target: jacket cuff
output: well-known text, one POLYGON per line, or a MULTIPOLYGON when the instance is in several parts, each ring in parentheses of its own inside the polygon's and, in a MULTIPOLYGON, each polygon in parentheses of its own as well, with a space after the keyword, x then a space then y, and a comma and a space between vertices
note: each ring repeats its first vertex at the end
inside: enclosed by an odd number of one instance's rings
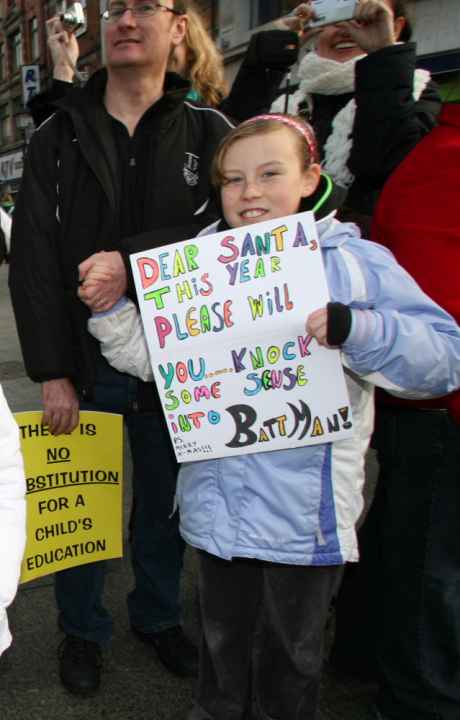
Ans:
POLYGON ((127 296, 124 296, 118 300, 109 310, 101 312, 93 312, 91 317, 96 319, 109 316, 114 314, 123 308, 128 302, 127 296))
POLYGON ((57 79, 53 79, 52 85, 50 91, 50 95, 56 96, 56 99, 60 99, 63 95, 63 94, 67 92, 69 88, 73 86, 73 82, 57 79))
POLYGON ((352 315, 350 307, 340 302, 329 302, 327 305, 327 344, 334 347, 340 346, 344 343, 349 335, 352 323, 352 315))

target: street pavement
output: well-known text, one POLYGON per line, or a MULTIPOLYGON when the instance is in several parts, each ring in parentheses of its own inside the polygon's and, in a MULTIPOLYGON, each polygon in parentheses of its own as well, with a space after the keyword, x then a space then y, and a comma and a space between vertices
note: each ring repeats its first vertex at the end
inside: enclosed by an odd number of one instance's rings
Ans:
MULTIPOLYGON (((122 560, 110 561, 104 600, 114 619, 115 627, 113 643, 105 658, 101 689, 97 697, 89 699, 76 698, 63 689, 59 682, 57 666, 57 649, 62 637, 57 626, 52 577, 46 577, 21 586, 16 599, 9 611, 10 623, 14 637, 13 647, 0 660, 0 720, 166 720, 179 720, 184 717, 191 702, 193 685, 190 681, 176 678, 163 668, 149 647, 142 644, 130 632, 126 607, 126 596, 133 584, 127 548, 122 560)), ((7 269, 4 265, 0 270, 0 381, 13 412, 40 409, 40 387, 29 381, 25 374, 7 287, 7 269)), ((366 720, 369 706, 375 689, 371 684, 363 684, 354 678, 325 671, 319 720, 366 720)), ((199 634, 194 553, 187 549, 183 583, 184 627, 191 638, 197 642, 199 634)), ((129 490, 130 459, 126 449, 125 473, 126 477, 125 518, 129 512, 130 497, 129 490)))

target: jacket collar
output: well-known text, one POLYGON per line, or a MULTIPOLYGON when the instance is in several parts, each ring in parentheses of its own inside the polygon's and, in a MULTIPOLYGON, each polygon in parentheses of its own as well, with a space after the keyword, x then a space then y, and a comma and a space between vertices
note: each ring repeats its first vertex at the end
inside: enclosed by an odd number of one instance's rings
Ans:
MULTIPOLYGON (((89 104, 103 102, 108 77, 106 68, 101 68, 92 75, 84 87, 78 91, 68 94, 54 103, 57 108, 64 110, 71 110, 76 107, 87 108, 89 104)), ((184 100, 187 95, 190 91, 190 83, 176 73, 168 72, 165 76, 165 80, 163 88, 164 94, 158 103, 164 100, 168 107, 174 106, 184 100)))
POLYGON ((346 195, 346 191, 342 188, 335 184, 331 177, 327 173, 322 172, 318 186, 315 192, 310 196, 302 200, 299 211, 313 211, 315 215, 315 220, 318 221, 334 212, 334 213, 341 208, 345 201, 346 195))
MULTIPOLYGON (((103 100, 107 81, 107 70, 103 68, 92 75, 86 86, 77 92, 73 92, 56 102, 56 106, 71 118, 74 132, 86 160, 99 180, 106 193, 110 207, 116 212, 119 193, 119 182, 118 161, 114 138, 111 129, 111 119, 105 108, 103 100)), ((164 94, 147 112, 152 112, 156 125, 156 131, 161 134, 166 131, 176 114, 183 106, 183 102, 190 88, 189 83, 173 72, 165 75, 164 94)))

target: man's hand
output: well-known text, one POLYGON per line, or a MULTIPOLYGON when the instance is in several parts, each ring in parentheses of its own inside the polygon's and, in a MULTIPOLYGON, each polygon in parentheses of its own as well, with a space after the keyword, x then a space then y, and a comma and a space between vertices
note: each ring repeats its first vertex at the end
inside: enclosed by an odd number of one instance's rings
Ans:
POLYGON ((314 12, 310 3, 311 2, 301 2, 290 15, 284 16, 280 19, 280 23, 282 23, 285 29, 301 32, 305 24, 307 24, 314 16, 314 12))
POLYGON ((298 32, 300 44, 302 44, 320 32, 323 28, 313 28, 309 27, 309 24, 316 16, 310 1, 300 3, 290 15, 284 16, 277 22, 276 28, 292 30, 298 32))
POLYGON ((306 323, 306 329, 307 333, 316 339, 319 344, 326 347, 330 347, 327 342, 328 318, 328 312, 326 306, 311 313, 308 317, 306 323))
POLYGON ((79 49, 78 42, 74 34, 64 30, 59 16, 55 16, 46 21, 46 29, 48 41, 48 45, 51 54, 53 66, 53 78, 61 81, 72 82, 74 76, 79 55, 79 49))
POLYGON ((43 424, 48 426, 53 435, 57 435, 71 432, 78 425, 79 419, 79 401, 77 395, 73 386, 69 379, 64 378, 44 382, 42 385, 43 419, 42 420, 43 424))
POLYGON ((92 311, 103 312, 108 310, 126 293, 127 285, 126 269, 120 253, 116 251, 105 252, 101 251, 90 256, 79 265, 79 277, 81 284, 78 291, 78 296, 92 311))
POLYGON ((353 20, 341 23, 347 30, 352 40, 366 53, 370 53, 391 45, 394 45, 397 41, 394 24, 394 15, 390 7, 382 0, 362 0, 358 4, 353 20))

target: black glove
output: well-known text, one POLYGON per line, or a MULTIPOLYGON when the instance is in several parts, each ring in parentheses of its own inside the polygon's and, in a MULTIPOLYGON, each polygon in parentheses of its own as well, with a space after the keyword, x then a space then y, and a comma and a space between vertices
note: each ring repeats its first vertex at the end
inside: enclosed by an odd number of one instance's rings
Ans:
POLYGON ((286 72, 292 64, 296 62, 298 56, 299 40, 297 33, 293 31, 285 30, 270 30, 256 33, 252 37, 243 63, 249 66, 261 65, 273 70, 280 70, 286 72))
POLYGON ((328 324, 327 335, 327 341, 328 345, 335 347, 343 344, 347 339, 351 329, 352 321, 352 314, 350 308, 346 305, 339 302, 329 302, 327 305, 327 320, 328 324))

